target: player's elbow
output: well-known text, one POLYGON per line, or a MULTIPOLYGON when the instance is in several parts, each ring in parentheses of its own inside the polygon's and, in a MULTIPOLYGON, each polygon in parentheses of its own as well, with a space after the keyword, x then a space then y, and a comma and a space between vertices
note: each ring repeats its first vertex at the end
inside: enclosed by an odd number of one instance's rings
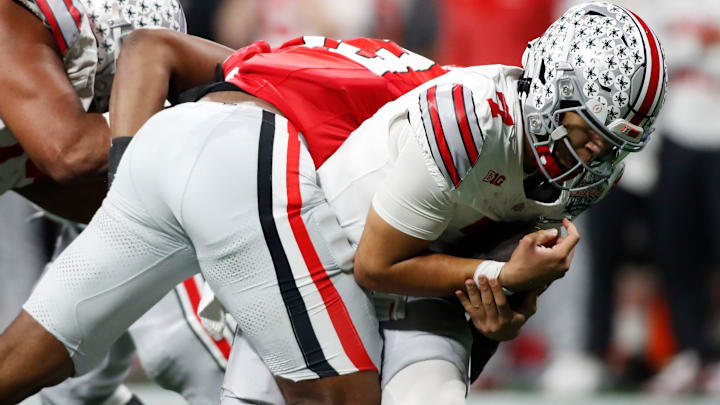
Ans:
POLYGON ((106 159, 99 159, 89 155, 83 156, 73 153, 71 157, 69 153, 40 168, 56 182, 63 184, 72 183, 100 174, 106 169, 106 159))
POLYGON ((169 60, 174 56, 172 44, 172 37, 178 33, 165 29, 137 29, 130 33, 123 42, 117 62, 117 70, 126 69, 138 66, 142 66, 146 68, 150 65, 158 66, 169 60))
POLYGON ((354 274, 356 282, 362 287, 373 290, 382 290, 382 286, 385 284, 384 276, 388 274, 388 268, 377 261, 360 254, 361 255, 356 255, 354 262, 354 274))
POLYGON ((96 176, 105 172, 107 168, 107 156, 110 144, 109 137, 106 139, 98 139, 94 142, 78 142, 67 144, 58 144, 48 147, 40 157, 32 157, 33 161, 39 168, 42 171, 55 181, 62 184, 72 183, 96 176))

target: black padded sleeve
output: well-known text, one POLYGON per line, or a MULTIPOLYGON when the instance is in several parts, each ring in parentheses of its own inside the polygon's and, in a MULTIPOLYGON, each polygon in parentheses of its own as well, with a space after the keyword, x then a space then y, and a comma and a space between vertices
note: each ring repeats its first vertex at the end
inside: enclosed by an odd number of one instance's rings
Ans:
POLYGON ((130 142, 132 139, 132 137, 119 137, 113 139, 111 145, 108 156, 108 188, 110 187, 113 181, 121 159, 130 142))

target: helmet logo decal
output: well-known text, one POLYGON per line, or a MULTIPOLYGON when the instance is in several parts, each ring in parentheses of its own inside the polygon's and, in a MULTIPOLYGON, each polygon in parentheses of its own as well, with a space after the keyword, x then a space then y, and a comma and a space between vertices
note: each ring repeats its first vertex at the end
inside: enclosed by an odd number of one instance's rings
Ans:
POLYGON ((611 122, 612 121, 618 118, 620 114, 620 111, 616 106, 612 105, 608 107, 608 118, 611 122))
POLYGON ((616 92, 613 96, 613 104, 618 107, 623 107, 627 105, 629 97, 628 96, 625 92, 616 92))
POLYGON ((624 92, 628 90, 630 86, 630 80, 624 75, 620 75, 615 78, 615 80, 614 84, 616 89, 624 92))
POLYGON ((599 80, 600 84, 605 87, 609 87, 613 84, 615 77, 611 70, 606 70, 601 73, 601 74, 598 80, 599 80))

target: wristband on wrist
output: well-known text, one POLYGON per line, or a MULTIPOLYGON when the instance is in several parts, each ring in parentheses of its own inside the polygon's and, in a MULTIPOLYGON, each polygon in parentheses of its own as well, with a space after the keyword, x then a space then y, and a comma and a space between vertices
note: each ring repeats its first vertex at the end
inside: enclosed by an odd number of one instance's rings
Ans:
MULTIPOLYGON (((479 276, 485 276, 489 280, 494 279, 498 279, 501 271, 506 262, 501 262, 490 260, 483 260, 476 268, 473 278, 478 288, 480 288, 479 281, 479 276)), ((513 292, 503 287, 504 295, 512 295, 513 292)))

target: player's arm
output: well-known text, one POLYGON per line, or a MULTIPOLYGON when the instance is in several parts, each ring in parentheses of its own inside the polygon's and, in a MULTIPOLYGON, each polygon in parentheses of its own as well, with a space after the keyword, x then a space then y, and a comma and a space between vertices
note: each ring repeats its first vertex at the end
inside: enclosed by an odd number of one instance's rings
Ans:
POLYGON ((4 95, 0 99, 0 116, 37 167, 58 182, 66 182, 105 171, 110 131, 104 118, 99 114, 86 112, 66 75, 60 52, 49 30, 33 15, 14 1, 0 2, 0 87, 4 95))
MULTIPOLYGON (((465 281, 472 278, 481 260, 436 253, 427 253, 428 246, 443 233, 454 212, 454 202, 450 193, 436 182, 428 170, 418 144, 412 135, 403 137, 401 131, 412 131, 404 120, 391 124, 391 131, 398 131, 398 139, 407 139, 402 147, 392 171, 374 197, 355 258, 355 277, 361 285, 374 290, 419 296, 446 296, 463 289, 465 281)), ((564 274, 568 269, 574 247, 579 239, 574 225, 567 221, 568 237, 558 239, 557 230, 545 230, 529 234, 523 237, 500 274, 501 285, 512 290, 525 290, 542 286, 564 274)))
POLYGON ((415 296, 446 296, 463 287, 465 280, 471 279, 480 260, 425 252, 432 241, 418 238, 407 234, 393 227, 380 217, 375 210, 371 207, 355 257, 354 265, 355 277, 360 285, 373 290, 415 296))
MULTIPOLYGON (((416 296, 446 296, 464 288, 465 281, 473 278, 476 268, 483 260, 460 257, 438 253, 427 253, 426 250, 431 242, 407 234, 395 228, 383 219, 375 210, 371 207, 355 258, 355 276, 359 284, 372 290, 416 296)), ((511 258, 503 267, 498 279, 501 286, 513 291, 522 291, 539 288, 562 276, 569 268, 573 250, 579 239, 574 225, 567 220, 564 224, 568 230, 568 237, 557 238, 557 231, 553 229, 538 231, 523 237, 514 251, 511 258), (549 247, 544 245, 556 243, 549 247)))
POLYGON ((217 64, 222 62, 231 54, 233 50, 219 44, 196 37, 165 29, 141 29, 133 32, 125 39, 117 64, 117 70, 112 89, 111 107, 112 137, 133 136, 146 120, 162 109, 167 98, 189 88, 212 81, 217 64))

